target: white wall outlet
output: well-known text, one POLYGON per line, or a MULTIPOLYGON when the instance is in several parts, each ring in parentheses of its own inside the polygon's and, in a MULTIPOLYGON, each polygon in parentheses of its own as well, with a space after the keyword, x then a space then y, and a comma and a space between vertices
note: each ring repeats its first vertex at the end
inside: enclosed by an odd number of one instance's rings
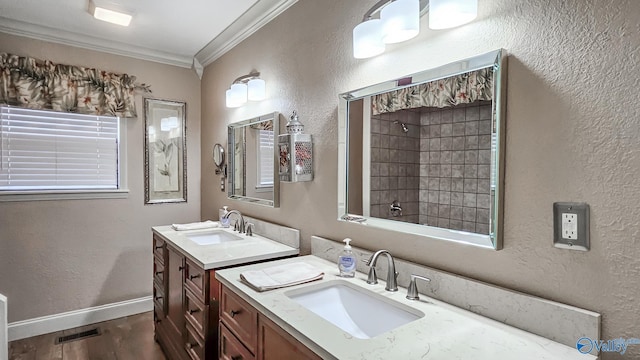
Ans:
POLYGON ((562 213, 562 228, 561 230, 562 238, 572 240, 577 240, 578 236, 578 220, 576 214, 568 213, 562 213))
POLYGON ((585 203, 571 203, 559 202, 553 204, 554 234, 554 246, 560 248, 566 249, 588 251, 590 247, 589 236, 589 206, 585 203))

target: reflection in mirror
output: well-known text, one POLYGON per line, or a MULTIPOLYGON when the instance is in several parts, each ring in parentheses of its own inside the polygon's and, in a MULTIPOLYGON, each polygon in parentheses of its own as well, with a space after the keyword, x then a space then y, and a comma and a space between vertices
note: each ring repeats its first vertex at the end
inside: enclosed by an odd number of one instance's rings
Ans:
POLYGON ((228 125, 228 147, 229 151, 228 164, 228 198, 275 207, 279 207, 279 179, 276 167, 276 155, 274 149, 274 141, 279 134, 279 113, 273 113, 228 125))
POLYGON ((417 234, 497 249, 501 249, 502 195, 504 144, 504 93, 506 54, 501 50, 404 77, 400 79, 340 95, 339 188, 339 211, 340 219, 402 232, 417 234))

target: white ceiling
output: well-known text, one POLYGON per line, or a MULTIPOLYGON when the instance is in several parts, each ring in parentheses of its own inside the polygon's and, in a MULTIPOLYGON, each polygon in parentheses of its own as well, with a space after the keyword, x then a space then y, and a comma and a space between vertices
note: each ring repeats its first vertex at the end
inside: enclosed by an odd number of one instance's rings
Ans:
POLYGON ((131 26, 123 27, 94 19, 88 12, 89 0, 0 0, 0 31, 60 43, 190 68, 194 58, 203 65, 210 63, 285 10, 298 0, 94 0, 95 5, 116 10, 121 9, 133 14, 131 26))

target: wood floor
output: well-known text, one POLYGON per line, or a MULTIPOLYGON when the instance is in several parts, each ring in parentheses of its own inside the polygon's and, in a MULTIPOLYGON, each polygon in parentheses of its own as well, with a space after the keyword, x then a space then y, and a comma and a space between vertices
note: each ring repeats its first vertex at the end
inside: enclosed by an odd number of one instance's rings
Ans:
POLYGON ((154 340, 153 312, 141 314, 86 326, 15 341, 9 343, 9 360, 167 360, 159 346, 154 340), (56 346, 55 341, 58 337, 88 330, 99 326, 101 335, 68 342, 56 346))

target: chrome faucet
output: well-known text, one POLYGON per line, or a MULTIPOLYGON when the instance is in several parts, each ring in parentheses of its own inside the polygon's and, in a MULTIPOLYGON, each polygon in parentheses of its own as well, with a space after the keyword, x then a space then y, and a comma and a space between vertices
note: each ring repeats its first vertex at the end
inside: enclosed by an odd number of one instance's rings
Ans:
POLYGON ((236 222, 238 232, 240 233, 244 233, 245 231, 245 221, 243 215, 237 210, 230 210, 222 217, 226 219, 229 218, 231 214, 236 214, 239 218, 240 223, 238 225, 236 222))
POLYGON ((377 277, 375 269, 376 264, 378 256, 382 254, 386 255, 388 262, 388 268, 386 284, 385 290, 390 291, 398 291, 397 282, 397 278, 398 274, 395 269, 395 265, 394 260, 391 254, 386 250, 379 250, 372 255, 371 258, 366 261, 366 265, 370 267, 367 283, 372 284, 377 284, 377 277))

